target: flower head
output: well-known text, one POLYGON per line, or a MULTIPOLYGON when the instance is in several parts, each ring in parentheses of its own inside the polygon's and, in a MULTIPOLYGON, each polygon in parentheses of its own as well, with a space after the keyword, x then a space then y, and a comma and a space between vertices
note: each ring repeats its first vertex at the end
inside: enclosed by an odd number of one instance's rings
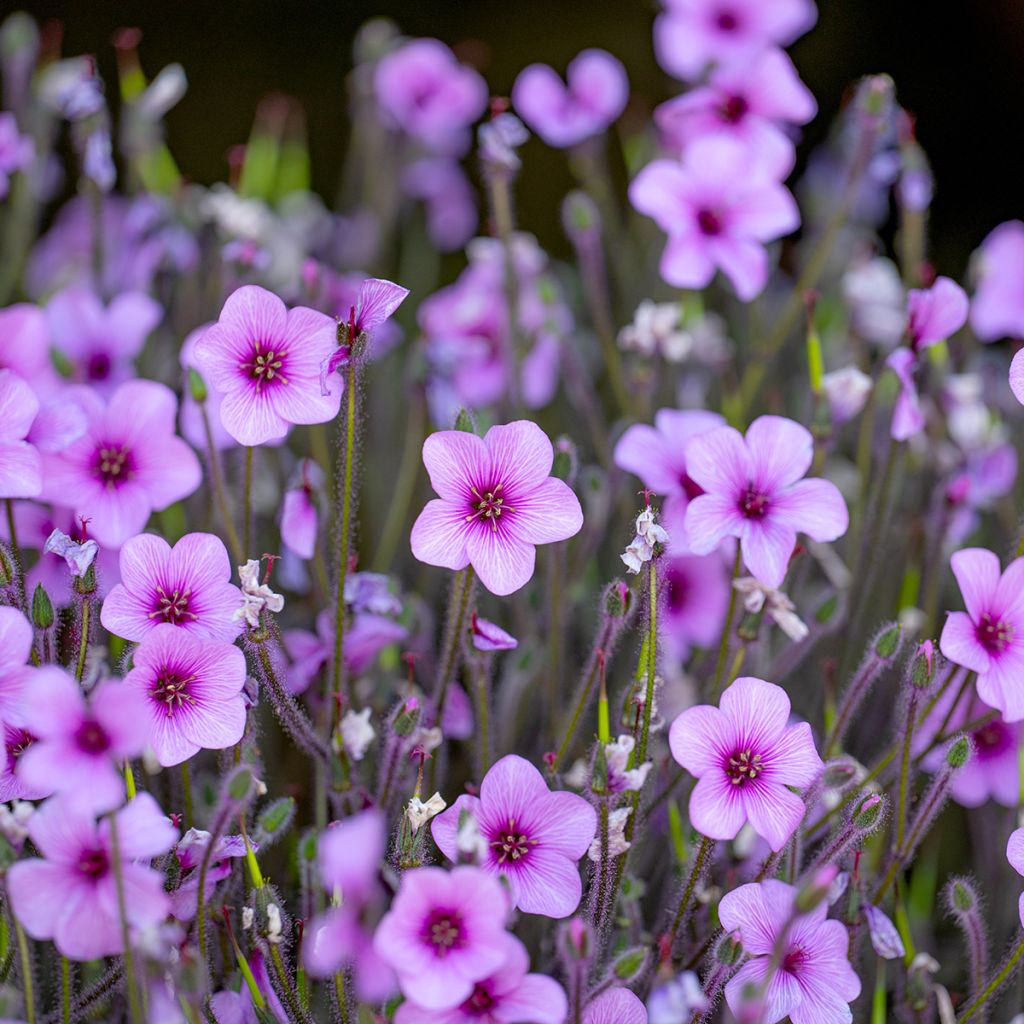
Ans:
POLYGON ((123 683, 145 697, 148 710, 150 739, 159 763, 168 766, 179 764, 202 749, 222 749, 239 742, 245 729, 245 704, 241 692, 246 680, 245 656, 238 647, 221 641, 197 639, 186 631, 167 623, 161 623, 149 633, 134 652, 133 666, 123 683))
POLYGON ((809 913, 798 917, 795 908, 797 889, 780 881, 746 884, 724 895, 719 905, 719 918, 726 931, 739 931, 748 960, 725 986, 726 1002, 737 1016, 745 1004, 745 993, 751 986, 758 992, 767 983, 763 1022, 775 1024, 788 1015, 794 1024, 847 1024, 851 1019, 849 1004, 860 994, 861 984, 847 957, 849 939, 843 923, 826 919, 828 907, 824 901, 809 913), (773 959, 775 946, 784 933, 783 956, 777 971, 773 959))
POLYGON ((143 530, 152 512, 161 510, 193 493, 202 481, 202 471, 193 450, 174 434, 177 402, 171 389, 153 381, 133 380, 119 386, 106 404, 90 389, 77 388, 75 396, 88 414, 88 425, 84 435, 56 453, 44 453, 44 497, 90 520, 90 533, 104 547, 117 548, 143 530))
POLYGON ((994 341, 1003 337, 1024 338, 1024 252, 1024 222, 1010 221, 999 225, 985 238, 975 258, 977 273, 977 285, 971 304, 971 325, 976 335, 983 341, 994 341))
POLYGON ((842 496, 831 482, 821 479, 802 479, 810 467, 813 455, 813 438, 803 426, 783 417, 763 416, 753 421, 744 437, 732 427, 724 426, 692 439, 687 449, 688 473, 706 493, 694 498, 686 512, 685 529, 689 545, 696 554, 708 554, 727 536, 739 537, 745 566, 763 584, 775 590, 781 586, 800 531, 819 541, 832 541, 844 534, 848 524, 848 512, 842 496))
POLYGON ((969 303, 965 291, 948 277, 939 277, 929 289, 911 290, 908 294, 908 313, 907 334, 912 349, 915 353, 947 339, 962 327, 967 319, 969 303))
POLYGON ((497 878, 473 866, 459 866, 448 872, 433 866, 406 871, 390 909, 378 925, 373 942, 377 955, 397 973, 401 990, 406 997, 429 1010, 452 1009, 470 998, 476 985, 501 968, 507 957, 505 926, 509 910, 507 898, 497 878))
POLYGON ((120 550, 121 582, 110 591, 101 608, 101 622, 109 631, 128 640, 139 641, 160 624, 167 623, 185 630, 195 637, 231 641, 238 635, 239 627, 234 615, 240 600, 239 588, 230 583, 231 569, 228 554, 221 540, 212 534, 194 533, 182 537, 172 549, 163 538, 147 533, 130 539, 120 550))
POLYGON ((967 611, 949 613, 940 638, 940 649, 947 658, 977 673, 977 691, 982 700, 1001 711, 1006 721, 1013 722, 1024 719, 1024 596, 1024 558, 1015 559, 1001 574, 999 559, 993 552, 978 547, 958 551, 951 557, 951 566, 961 590, 967 611))
POLYGON ((43 545, 43 553, 51 553, 63 557, 73 576, 80 578, 84 577, 98 554, 98 546, 95 540, 87 540, 82 543, 78 543, 58 528, 54 528, 43 545))
POLYGON ((620 61, 604 50, 590 49, 582 52, 569 63, 565 83, 551 67, 541 64, 530 65, 519 73, 512 90, 512 102, 523 120, 549 145, 561 148, 573 146, 606 130, 621 114, 627 102, 629 89, 626 70, 620 61))
POLYGON ((233 613, 234 619, 243 619, 252 628, 257 628, 260 623, 260 617, 264 609, 275 614, 283 610, 285 598, 271 589, 266 581, 260 582, 260 560, 249 559, 244 566, 238 566, 238 572, 241 583, 241 605, 236 607, 233 613))
POLYGON ((487 652, 491 651, 515 649, 518 645, 518 640, 506 631, 494 623, 479 617, 474 613, 471 620, 471 640, 475 649, 487 652))
POLYGON ((340 407, 341 389, 331 396, 320 393, 320 368, 336 349, 336 322, 325 314, 302 306, 288 310, 278 296, 256 285, 246 285, 229 295, 218 319, 195 342, 194 357, 208 385, 221 394, 220 415, 224 427, 239 444, 253 446, 286 436, 292 424, 323 423, 335 417, 340 407))
POLYGON ((511 888, 513 904, 523 911, 558 918, 569 916, 578 906, 582 891, 577 862, 585 854, 596 831, 596 814, 592 806, 579 796, 565 791, 550 791, 539 770, 518 755, 507 755, 493 765, 482 781, 479 798, 462 794, 451 807, 432 822, 434 841, 449 859, 457 860, 457 833, 460 814, 465 811, 477 817, 480 833, 488 843, 489 853, 484 869, 504 876, 511 888))
POLYGON ((440 497, 429 502, 414 524, 411 536, 412 552, 420 561, 456 570, 471 564, 485 587, 493 593, 505 596, 523 587, 534 574, 535 545, 563 540, 576 534, 582 526, 582 511, 577 497, 563 481, 549 476, 554 458, 551 442, 536 424, 523 420, 491 428, 483 439, 462 431, 440 431, 428 437, 423 446, 423 458, 433 486, 440 497))
POLYGON ((39 402, 31 387, 10 369, 0 369, 0 498, 21 498, 38 496, 43 489, 42 466, 39 452, 26 438, 39 411, 39 402))
POLYGON ((720 636, 727 611, 730 591, 727 567, 719 553, 707 555, 669 555, 662 564, 660 571, 666 585, 662 624, 664 631, 663 639, 668 657, 681 663, 688 657, 693 647, 711 648, 720 636))
POLYGON ((799 212, 791 194, 779 182, 780 168, 758 164, 745 146, 730 139, 715 136, 699 138, 689 146, 682 163, 664 158, 647 165, 630 184, 630 201, 638 211, 652 217, 669 238, 660 263, 660 273, 666 282, 677 287, 702 289, 711 282, 717 268, 725 274, 742 301, 749 301, 761 292, 768 278, 768 256, 763 244, 789 234, 799 226, 799 212))
POLYGON ((718 709, 708 705, 693 706, 679 715, 670 728, 669 743, 674 759, 698 779, 688 805, 692 827, 712 839, 733 839, 746 821, 776 851, 782 848, 799 825, 805 811, 804 801, 788 787, 808 787, 822 769, 808 723, 789 724, 790 702, 783 688, 754 677, 740 677, 723 692, 718 709))
MULTIPOLYGON (((52 940, 63 955, 82 962, 122 953, 123 944, 114 873, 110 818, 96 823, 92 817, 56 798, 48 801, 32 816, 27 827, 33 843, 44 859, 32 858, 17 862, 8 869, 7 884, 14 915, 32 938, 52 940)), ((130 928, 139 929, 161 922, 170 908, 162 874, 142 863, 171 849, 177 832, 149 793, 140 793, 114 816, 125 895, 125 908, 130 928)))

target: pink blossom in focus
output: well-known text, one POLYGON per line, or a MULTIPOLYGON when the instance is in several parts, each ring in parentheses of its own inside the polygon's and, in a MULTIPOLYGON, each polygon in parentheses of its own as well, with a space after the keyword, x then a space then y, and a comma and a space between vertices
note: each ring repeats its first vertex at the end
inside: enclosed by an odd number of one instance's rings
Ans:
POLYGON ((240 623, 233 617, 241 601, 240 589, 231 583, 232 570, 226 547, 216 535, 194 532, 183 537, 171 548, 163 538, 150 534, 142 534, 127 541, 120 551, 121 582, 110 591, 101 608, 101 622, 110 632, 129 640, 140 641, 161 623, 169 623, 199 638, 233 641, 240 631, 240 623))
POLYGON ((629 186, 629 199, 636 210, 651 217, 669 237, 659 265, 664 281, 678 287, 701 289, 710 283, 717 268, 729 279, 742 301, 749 301, 760 293, 768 279, 769 265, 764 244, 793 232, 800 225, 800 215, 791 193, 773 176, 776 169, 752 163, 747 147, 730 139, 714 136, 697 139, 689 147, 682 163, 667 159, 656 160, 644 167, 629 186))
POLYGON ((948 659, 977 673, 977 695, 989 705, 1000 710, 1008 723, 1024 719, 1024 558, 1016 558, 1001 573, 999 559, 993 552, 980 548, 969 548, 954 552, 950 564, 964 599, 967 612, 949 612, 940 639, 940 649, 948 659))
POLYGON ((583 51, 568 64, 565 83, 553 68, 542 64, 532 64, 520 72, 512 88, 512 102, 517 112, 531 129, 550 145, 559 148, 573 146, 608 129, 625 108, 629 92, 626 70, 620 61, 604 50, 589 49, 583 51))
POLYGON ((718 708, 708 705, 692 706, 677 717, 670 728, 669 743, 674 759, 699 780, 689 800, 690 823, 699 832, 713 839, 733 839, 746 822, 776 851, 781 850, 800 824, 805 811, 804 801, 789 788, 807 788, 823 768, 808 723, 789 725, 790 701, 783 688, 755 677, 740 677, 723 692, 718 708))
POLYGON ((744 564, 762 584, 776 590, 782 586, 799 531, 818 541, 833 541, 845 533, 849 522, 846 504, 834 483, 818 478, 803 479, 813 459, 813 436, 802 426, 784 417, 762 416, 753 422, 744 436, 730 426, 717 427, 690 440, 687 450, 687 468, 690 477, 707 492, 694 498, 687 509, 685 523, 686 538, 693 553, 711 553, 727 536, 739 537, 744 564))
POLYGON ((74 394, 88 413, 88 428, 83 436, 58 453, 44 453, 44 498, 72 508, 76 517, 88 517, 90 534, 103 546, 116 548, 143 530, 152 512, 159 511, 195 492, 203 477, 199 463, 192 449, 174 434, 177 405, 174 394, 164 385, 148 380, 134 380, 121 385, 106 404, 92 391, 80 387, 74 394))
POLYGON ((761 883, 746 884, 723 895, 719 907, 719 920, 726 931, 739 931, 745 954, 751 956, 725 986, 726 1002, 738 1017, 747 1003, 744 993, 751 988, 759 992, 767 979, 762 1021, 766 1024, 776 1024, 788 1016, 793 1024, 849 1024, 852 1018, 849 1004, 859 996, 862 985, 848 958, 849 937, 844 923, 827 919, 828 905, 824 901, 807 914, 795 917, 796 887, 771 879, 761 883), (775 947, 784 932, 782 960, 777 969, 772 970, 775 947))
MULTIPOLYGON (((93 960, 122 953, 123 945, 112 860, 111 821, 105 818, 99 822, 55 798, 46 802, 28 821, 29 836, 42 857, 18 861, 8 869, 7 884, 13 912, 32 938, 52 940, 60 953, 74 960, 93 960)), ((115 815, 128 922, 132 929, 143 929, 162 921, 170 908, 162 874, 143 863, 171 849, 177 833, 150 794, 142 792, 115 815)))
POLYGON ((563 481, 550 476, 553 460, 552 443, 534 422, 521 420, 491 428, 483 439, 463 431, 442 431, 432 434, 423 444, 423 459, 438 499, 429 501, 412 528, 411 544, 414 557, 428 564, 459 570, 471 564, 485 587, 496 595, 507 595, 523 587, 534 574, 535 545, 557 542, 577 534, 583 523, 582 511, 576 495, 563 481))
POLYGON ((575 912, 583 892, 577 862, 586 852, 596 832, 597 817, 592 806, 574 793, 550 790, 542 775, 531 763, 516 755, 506 755, 489 769, 480 787, 480 797, 461 795, 452 806, 432 820, 432 835, 440 850, 453 861, 458 859, 457 836, 460 815, 464 810, 474 816, 488 848, 484 869, 502 875, 510 885, 513 904, 522 911, 561 919, 575 912))

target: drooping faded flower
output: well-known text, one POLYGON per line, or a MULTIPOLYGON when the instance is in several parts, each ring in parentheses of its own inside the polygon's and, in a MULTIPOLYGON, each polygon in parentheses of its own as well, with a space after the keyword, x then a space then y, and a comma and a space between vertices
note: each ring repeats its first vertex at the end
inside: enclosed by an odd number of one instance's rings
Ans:
POLYGON ((159 624, 168 623, 201 638, 231 641, 239 634, 239 624, 233 616, 240 603, 239 588, 230 583, 231 569, 230 559, 222 541, 212 534, 196 533, 184 536, 171 548, 163 538, 150 534, 142 534, 127 541, 120 551, 121 582, 110 591, 101 608, 101 622, 107 630, 128 640, 140 641, 159 624))
POLYGON ((376 928, 373 944, 378 956, 397 973, 402 994, 424 1008, 437 1011, 455 1008, 471 997, 477 983, 493 975, 505 963, 507 951, 505 927, 509 911, 508 899, 499 881, 487 872, 473 866, 459 866, 448 872, 432 866, 406 871, 390 909, 376 928))
POLYGON ((740 677, 723 692, 718 709, 709 705, 694 706, 681 713, 672 724, 668 738, 674 759, 699 780, 690 798, 689 813, 692 826, 702 834, 715 839, 733 839, 746 822, 778 852, 800 824, 805 811, 804 801, 789 789, 809 787, 823 767, 807 723, 789 724, 790 702, 783 688, 754 677, 740 677))
POLYGON ((744 563, 760 582, 773 589, 781 588, 799 531, 819 541, 832 541, 845 534, 849 521, 845 502, 834 484, 821 478, 803 479, 813 459, 813 437, 803 426, 783 417, 761 416, 750 425, 745 436, 727 425, 692 438, 687 449, 688 474, 706 493, 693 499, 686 512, 685 528, 689 545, 696 554, 708 554, 728 535, 739 538, 744 563))
POLYGON ((592 806, 574 793, 550 790, 539 770, 518 755, 506 755, 490 768, 481 785, 479 798, 462 794, 452 807, 434 819, 431 827, 435 843, 450 860, 457 860, 457 835, 460 815, 464 810, 477 818, 479 831, 489 846, 484 869, 504 876, 511 889, 513 904, 522 911, 560 918, 570 915, 578 906, 582 891, 577 862, 585 854, 596 832, 596 814, 592 806))
POLYGON ((155 381, 135 380, 119 386, 106 405, 90 388, 76 388, 75 397, 86 411, 89 423, 83 436, 56 453, 43 452, 43 497, 62 507, 71 507, 77 517, 88 518, 90 534, 104 547, 117 548, 144 529, 152 512, 161 510, 193 493, 203 478, 198 459, 190 447, 174 434, 177 402, 171 390, 155 381))
POLYGON ((224 427, 239 444, 255 446, 286 436, 292 425, 322 423, 337 416, 342 394, 321 394, 320 366, 336 350, 336 322, 326 314, 302 306, 288 310, 279 297, 258 286, 246 285, 229 295, 218 319, 195 342, 194 357, 208 385, 221 394, 220 415, 224 427))
POLYGON ((993 552, 979 548, 969 548, 953 553, 951 567, 960 587, 967 611, 949 613, 940 638, 940 649, 948 659, 977 673, 977 691, 982 700, 1001 711, 1006 721, 1013 722, 1024 719, 1024 558, 1015 559, 1001 574, 999 559, 993 552))
MULTIPOLYGON (((110 819, 104 818, 99 822, 57 798, 48 801, 28 820, 28 834, 44 859, 31 858, 14 863, 8 870, 7 885, 14 914, 29 935, 38 940, 52 940, 62 955, 82 961, 120 954, 124 950, 113 866, 110 819)), ((143 863, 171 849, 178 834, 151 795, 142 792, 115 815, 128 924, 134 929, 142 929, 162 921, 170 908, 162 874, 143 863)))
POLYGON ((149 633, 134 652, 132 669, 125 678, 123 685, 133 688, 145 698, 148 708, 150 740, 160 765, 178 765, 202 749, 222 749, 237 743, 244 733, 246 714, 242 691, 246 677, 245 656, 237 646, 214 640, 200 640, 170 623, 161 623, 149 633))
POLYGON ((459 570, 471 564, 485 587, 496 595, 507 595, 523 587, 534 574, 535 545, 563 540, 576 534, 582 526, 582 511, 576 495, 562 480, 549 476, 554 458, 551 442, 534 422, 522 420, 490 428, 483 439, 462 431, 440 431, 428 437, 423 446, 423 460, 438 498, 428 503, 412 527, 411 544, 414 557, 428 564, 459 570))
POLYGON ((43 488, 41 458, 36 448, 26 440, 39 409, 39 402, 30 386, 10 370, 0 368, 0 498, 21 498, 38 496, 43 488))
POLYGON ((740 932, 744 952, 751 957, 725 986, 726 1002, 737 1016, 748 1001, 745 995, 749 988, 759 992, 767 981, 762 1018, 765 1024, 776 1024, 788 1015, 794 1024, 848 1024, 852 1020, 849 1005, 860 993, 861 983, 848 959, 849 936, 842 922, 826 919, 828 904, 824 901, 807 914, 796 916, 797 888, 771 879, 762 883, 746 884, 724 895, 719 905, 719 917, 724 930, 740 932), (784 934, 781 963, 775 968, 775 946, 784 934))

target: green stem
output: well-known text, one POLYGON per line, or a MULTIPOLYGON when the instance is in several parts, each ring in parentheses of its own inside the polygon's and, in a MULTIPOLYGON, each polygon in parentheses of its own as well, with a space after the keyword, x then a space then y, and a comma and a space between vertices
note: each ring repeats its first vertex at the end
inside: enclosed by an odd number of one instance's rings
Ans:
POLYGON ((730 594, 727 614, 723 627, 720 641, 711 700, 716 701, 722 689, 723 674, 727 658, 737 600, 737 590, 732 584, 739 576, 742 563, 742 553, 738 539, 736 545, 736 552, 730 587, 730 594))
POLYGON ((246 447, 243 492, 243 559, 251 556, 252 529, 252 493, 253 447, 246 447))
POLYGON ((211 481, 220 517, 234 558, 237 564, 243 562, 247 553, 242 547, 228 504, 222 471, 214 440, 206 403, 202 401, 199 405, 206 442, 211 481))
POLYGON ((669 932, 669 940, 666 946, 670 952, 674 945, 679 930, 685 918, 693 896, 694 891, 705 861, 714 845, 714 840, 702 835, 700 845, 695 856, 687 881, 669 932))
POLYGON ((636 749, 636 765, 642 764, 646 757, 654 697, 657 662, 657 605, 658 601, 656 560, 652 558, 648 567, 648 613, 647 652, 647 677, 642 729, 639 743, 636 749))
POLYGON ((590 668, 577 701, 569 724, 561 744, 551 764, 551 772, 555 771, 568 750, 584 710, 589 701, 599 670, 602 656, 611 637, 612 631, 610 621, 605 626, 596 644, 591 656, 590 668))
POLYGON ((448 688, 458 666, 470 597, 474 581, 474 571, 471 565, 457 573, 449 613, 449 621, 445 639, 445 649, 435 684, 436 706, 435 712, 439 722, 443 713, 448 688))
POLYGON ((12 498, 5 499, 6 513, 11 554, 14 564, 14 573, 16 582, 19 606, 27 611, 27 607, 24 575, 18 542, 12 498))
POLYGON ((999 990, 1012 976, 1016 971, 1024 954, 1024 936, 1017 943, 1010 954, 982 992, 965 1007, 958 1018, 959 1024, 963 1024, 975 1016, 978 1012, 999 990))
POLYGON ((184 798, 184 825, 186 830, 191 829, 194 821, 193 812, 193 800, 192 787, 188 760, 184 760, 181 765, 181 774, 184 798))
POLYGON ((334 976, 334 990, 338 1005, 340 1017, 342 1021, 348 1024, 349 1018, 344 975, 339 971, 334 976))
POLYGON ((117 827, 116 815, 112 812, 109 816, 112 867, 115 878, 115 884, 123 947, 123 956, 130 1011, 131 1024, 143 1024, 143 1017, 133 962, 130 931, 127 914, 127 907, 123 880, 122 865, 117 827))
POLYGON ((908 723, 904 732, 898 793, 895 847, 897 855, 902 851, 905 836, 906 822, 906 813, 909 783, 909 771, 911 759, 911 750, 917 706, 917 692, 910 695, 908 713, 908 723))
POLYGON ((335 622, 335 635, 333 668, 327 695, 329 721, 333 724, 338 710, 336 699, 341 693, 344 676, 343 652, 345 619, 344 591, 349 559, 351 506, 352 500, 353 463, 355 441, 356 409, 355 361, 350 359, 347 367, 346 384, 346 407, 344 467, 342 490, 340 534, 335 622))
POLYGON ((26 1019, 29 1024, 36 1024, 32 967, 27 937, 18 919, 12 915, 20 961, 26 1019))
POLYGON ((76 681, 81 682, 84 675, 89 640, 91 611, 91 602, 89 596, 84 595, 81 602, 81 632, 78 656, 76 666, 76 681))
POLYGON ((277 944, 271 942, 270 947, 271 959, 283 994, 291 1012, 297 1022, 308 1020, 308 1015, 303 1011, 296 992, 289 979, 277 944))

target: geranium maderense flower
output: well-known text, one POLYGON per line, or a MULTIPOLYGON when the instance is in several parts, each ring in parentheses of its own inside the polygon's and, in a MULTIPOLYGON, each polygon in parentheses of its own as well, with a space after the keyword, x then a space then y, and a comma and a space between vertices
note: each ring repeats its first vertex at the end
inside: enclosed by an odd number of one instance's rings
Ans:
POLYGON ((654 160, 641 170, 629 187, 629 199, 635 209, 652 218, 669 237, 660 262, 660 274, 667 283, 680 287, 701 289, 708 285, 718 269, 729 279, 740 299, 748 302, 763 290, 769 274, 768 256, 763 244, 789 234, 799 226, 800 215, 794 198, 777 179, 782 169, 753 160, 746 145, 716 135, 696 139, 688 148, 682 163, 668 159, 654 160))
MULTIPOLYGON (((32 858, 19 861, 8 869, 7 884, 13 912, 26 931, 35 939, 52 939, 60 953, 74 960, 92 960, 121 953, 123 945, 114 872, 109 818, 98 822, 56 798, 46 802, 29 820, 27 827, 30 838, 44 859, 32 858)), ((137 861, 147 861, 171 849, 178 834, 151 795, 142 792, 115 815, 127 917, 131 928, 144 928, 164 920, 171 902, 164 888, 163 874, 137 861)))
MULTIPOLYGON (((1016 830, 1010 835, 1007 846, 1007 858, 1010 864, 1018 874, 1024 875, 1024 828, 1016 830)), ((1019 898, 1018 908, 1022 927, 1024 927, 1024 892, 1019 898)))
POLYGON ((28 664, 34 640, 34 632, 31 623, 19 609, 7 606, 0 606, 0 698, 0 721, 7 725, 21 725, 26 688, 38 670, 28 664))
POLYGON ((320 365, 334 353, 337 343, 337 323, 324 313, 305 307, 286 308, 280 297, 256 285, 246 285, 233 292, 226 301, 217 322, 210 325, 196 341, 193 354, 207 384, 222 395, 220 414, 223 426, 240 445, 255 446, 286 436, 292 424, 324 423, 337 415, 340 406, 341 388, 334 394, 321 394, 320 365))
POLYGON ((534 422, 521 420, 491 428, 483 438, 456 430, 435 432, 423 444, 423 460, 438 498, 429 502, 416 520, 410 537, 414 556, 425 563, 460 570, 471 564, 485 587, 496 595, 507 595, 523 587, 533 576, 536 545, 568 539, 581 529, 583 518, 579 500, 566 483, 549 475, 553 461, 552 443, 534 422))
POLYGON ((583 1013, 582 1024, 648 1024, 648 1014, 643 1002, 631 991, 621 988, 614 988, 603 993, 587 1005, 583 1013))
POLYGON ((956 551, 951 558, 951 567, 961 590, 967 611, 949 613, 940 638, 940 649, 948 659, 977 673, 977 693, 986 703, 1000 710, 1008 723, 1024 719, 1024 558, 1016 558, 1001 574, 999 558, 992 552, 978 547, 956 551))
POLYGON ((689 803, 690 824, 700 833, 714 839, 733 839, 746 822, 778 852, 800 824, 805 810, 804 801, 788 787, 808 787, 823 767, 807 723, 788 724, 791 708, 789 698, 781 687, 754 677, 740 677, 723 692, 718 708, 708 705, 693 706, 680 714, 670 727, 669 744, 674 759, 698 779, 689 803))
POLYGON ((620 61, 602 49, 587 49, 576 56, 567 66, 565 83, 552 67, 542 64, 533 64, 520 71, 513 86, 511 99, 516 110, 530 128, 551 146, 562 148, 574 145, 603 132, 617 119, 625 107, 629 92, 626 70, 620 61))
POLYGON ((846 928, 840 921, 826 919, 828 905, 824 901, 808 913, 794 918, 797 888, 778 881, 745 884, 723 896, 719 906, 719 919, 726 932, 739 931, 745 953, 751 957, 725 986, 726 1002, 737 1016, 746 1004, 745 993, 751 988, 758 992, 767 979, 762 1018, 765 1024, 776 1024, 788 1015, 794 1024, 849 1024, 851 1017, 849 1004, 858 997, 862 985, 847 957, 849 940, 846 928), (781 962, 775 970, 775 945, 788 925, 781 962))
POLYGON ((200 638, 231 641, 240 633, 241 623, 233 616, 241 601, 240 589, 231 583, 232 569, 228 554, 221 540, 213 534, 193 533, 183 537, 171 548, 163 538, 149 534, 142 534, 127 541, 120 551, 121 582, 110 591, 101 608, 101 622, 107 630, 128 640, 140 641, 161 623, 170 623, 200 638))
POLYGON ((744 564, 760 582, 773 589, 781 588, 799 531, 818 541, 832 541, 845 534, 849 521, 845 502, 834 484, 821 478, 803 479, 813 460, 813 437, 803 426, 783 417, 763 416, 755 420, 744 435, 725 425, 692 438, 687 449, 688 474, 706 493, 693 499, 686 512, 685 529, 690 549, 699 554, 711 553, 727 535, 739 538, 744 564))
POLYGON ((988 342, 1004 337, 1024 338, 1024 246, 1024 223, 1016 220, 1002 223, 992 230, 984 240, 975 257, 977 272, 977 285, 971 304, 971 326, 980 340, 988 342))
POLYGON ((43 497, 62 507, 71 507, 77 518, 88 518, 90 535, 103 547, 116 548, 143 530, 152 512, 161 510, 195 492, 203 476, 197 457, 190 447, 174 434, 177 402, 173 392, 162 384, 147 380, 133 380, 119 386, 106 405, 90 388, 76 388, 74 396, 86 412, 88 424, 84 435, 56 453, 43 453, 44 482, 43 497))
POLYGON ((164 766, 177 765, 202 749, 222 749, 237 743, 243 735, 246 717, 242 690, 246 677, 245 656, 237 646, 214 640, 200 640, 170 623, 161 623, 150 632, 134 652, 132 669, 124 679, 124 685, 135 689, 146 698, 149 717, 150 739, 159 763, 164 766))
POLYGON ((510 885, 513 904, 525 912, 560 918, 570 915, 578 906, 582 891, 577 863, 587 850, 596 833, 596 814, 592 806, 574 793, 550 790, 541 773, 531 763, 516 755, 507 755, 490 767, 481 785, 479 798, 464 794, 431 822, 432 834, 439 848, 452 860, 457 860, 457 835, 460 815, 464 810, 474 816, 488 851, 483 867, 504 876, 510 885))
POLYGON ((42 466, 40 455, 36 448, 25 439, 39 410, 39 403, 31 387, 11 370, 0 369, 0 498, 13 498, 34 497, 41 493, 43 485, 41 472, 42 466))
POLYGON ((526 949, 518 939, 509 934, 505 936, 506 957, 502 966, 490 975, 476 982, 472 993, 461 1005, 442 1011, 421 1006, 412 998, 404 1002, 396 1011, 394 1024, 507 1024, 514 1021, 518 1024, 564 1024, 568 1010, 568 1002, 564 989, 550 977, 529 972, 529 956, 526 949))
POLYGON ((395 970, 403 994, 429 1010, 445 1010, 458 1006, 471 996, 477 983, 489 977, 501 968, 507 956, 505 927, 509 911, 508 899, 498 879, 478 868, 463 865, 448 872, 432 866, 406 871, 388 913, 381 919, 374 936, 374 946, 379 956, 395 970))
POLYGON ((146 705, 138 693, 113 680, 104 681, 92 689, 87 702, 78 684, 62 670, 45 666, 33 677, 28 699, 24 700, 23 725, 35 739, 19 757, 16 772, 26 785, 37 791, 61 794, 65 804, 85 812, 101 813, 119 807, 125 797, 123 761, 140 755, 148 744, 149 724, 146 705))

